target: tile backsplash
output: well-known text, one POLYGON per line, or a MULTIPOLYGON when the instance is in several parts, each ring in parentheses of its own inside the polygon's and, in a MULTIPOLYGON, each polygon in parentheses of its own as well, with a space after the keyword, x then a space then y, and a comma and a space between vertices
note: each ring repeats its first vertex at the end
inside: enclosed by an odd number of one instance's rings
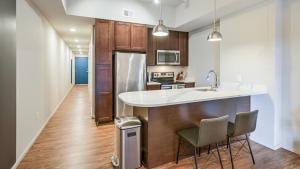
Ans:
POLYGON ((184 72, 184 75, 185 79, 188 79, 188 70, 187 72, 188 68, 187 70, 188 67, 182 66, 147 66, 147 72, 149 72, 150 76, 152 72, 174 72, 175 76, 176 79, 177 74, 182 71, 184 72))

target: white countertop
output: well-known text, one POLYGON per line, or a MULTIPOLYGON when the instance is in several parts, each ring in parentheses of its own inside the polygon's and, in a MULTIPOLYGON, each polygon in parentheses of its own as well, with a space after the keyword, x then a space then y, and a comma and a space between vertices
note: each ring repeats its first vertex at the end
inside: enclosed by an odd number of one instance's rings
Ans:
POLYGON ((154 82, 150 81, 152 82, 147 82, 147 85, 160 85, 162 84, 158 82, 154 82))
POLYGON ((126 104, 131 106, 142 107, 156 107, 172 105, 183 104, 189 103, 206 101, 223 99, 239 97, 256 95, 267 94, 267 90, 266 87, 260 86, 258 87, 253 87, 250 89, 223 89, 221 88, 216 91, 199 91, 196 89, 202 89, 204 88, 194 88, 178 89, 164 90, 144 91, 128 92, 119 94, 119 98, 126 104))
MULTIPOLYGON (((147 82, 147 85, 161 85, 161 83, 157 82, 149 81, 151 82, 147 82)), ((187 83, 196 83, 193 81, 187 81, 183 80, 185 81, 178 81, 176 82, 187 83)))

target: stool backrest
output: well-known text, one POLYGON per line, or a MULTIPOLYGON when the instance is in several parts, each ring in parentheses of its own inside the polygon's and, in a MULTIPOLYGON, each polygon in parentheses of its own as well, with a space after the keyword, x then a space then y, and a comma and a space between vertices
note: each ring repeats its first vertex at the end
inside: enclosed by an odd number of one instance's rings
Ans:
POLYGON ((258 110, 254 110, 256 111, 246 112, 241 112, 236 114, 236 117, 235 122, 233 135, 236 136, 247 134, 252 132, 255 131, 256 127, 258 112, 258 110))
POLYGON ((216 118, 206 119, 201 120, 200 125, 198 141, 198 146, 203 146, 215 143, 222 141, 226 139, 227 130, 228 122, 228 115, 220 117, 216 118))

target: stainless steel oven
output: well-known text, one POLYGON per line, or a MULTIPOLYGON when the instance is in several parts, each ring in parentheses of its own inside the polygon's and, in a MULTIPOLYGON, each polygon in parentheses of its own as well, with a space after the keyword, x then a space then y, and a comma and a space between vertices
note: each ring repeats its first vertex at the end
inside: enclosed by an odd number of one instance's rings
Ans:
POLYGON ((159 65, 180 65, 180 51, 176 50, 157 50, 156 60, 156 64, 159 65))

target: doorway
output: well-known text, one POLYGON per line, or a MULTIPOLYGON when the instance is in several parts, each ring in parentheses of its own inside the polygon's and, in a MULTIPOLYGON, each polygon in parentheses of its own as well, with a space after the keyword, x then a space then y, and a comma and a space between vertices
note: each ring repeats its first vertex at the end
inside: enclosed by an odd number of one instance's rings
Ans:
POLYGON ((76 57, 75 60, 75 84, 88 84, 88 57, 76 57))

